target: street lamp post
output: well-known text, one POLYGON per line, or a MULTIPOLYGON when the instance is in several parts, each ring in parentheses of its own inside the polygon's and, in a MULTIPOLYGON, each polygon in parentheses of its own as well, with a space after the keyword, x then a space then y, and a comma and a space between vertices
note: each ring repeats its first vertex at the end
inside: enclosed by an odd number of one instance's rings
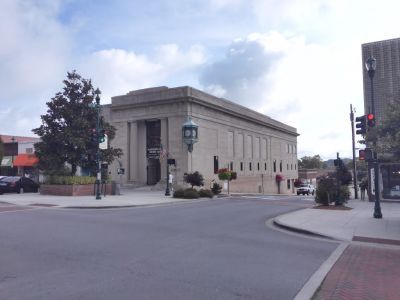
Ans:
POLYGON ((14 174, 14 164, 13 166, 14 158, 14 145, 16 140, 14 136, 13 135, 11 139, 12 143, 11 151, 12 153, 12 158, 11 171, 12 177, 14 174))
POLYGON ((99 145, 100 141, 99 142, 100 132, 100 91, 98 88, 95 90, 96 98, 95 96, 97 114, 96 127, 96 135, 97 139, 96 146, 97 144, 96 163, 97 176, 96 181, 96 200, 100 200, 101 198, 100 188, 101 176, 101 170, 100 153, 100 149, 99 145))
MULTIPOLYGON (((378 219, 382 218, 382 214, 381 210, 380 201, 379 166, 376 148, 376 137, 373 142, 374 154, 373 165, 374 169, 374 173, 375 199, 374 212, 373 216, 378 219)), ((365 65, 370 79, 371 91, 371 113, 376 117, 375 111, 374 94, 374 90, 373 79, 375 74, 376 66, 376 59, 372 56, 366 60, 365 65)))
MULTIPOLYGON (((188 148, 188 152, 192 155, 193 148, 194 143, 198 142, 198 125, 192 121, 191 117, 187 117, 187 121, 183 124, 182 129, 182 134, 184 143, 187 144, 188 148)), ((192 161, 191 162, 191 169, 192 167, 192 161)), ((192 156, 191 155, 191 158, 192 160, 192 156)))

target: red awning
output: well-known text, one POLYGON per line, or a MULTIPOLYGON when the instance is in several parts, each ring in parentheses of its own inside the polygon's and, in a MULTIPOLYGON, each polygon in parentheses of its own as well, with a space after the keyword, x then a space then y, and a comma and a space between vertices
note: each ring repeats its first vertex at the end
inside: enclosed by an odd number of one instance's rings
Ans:
POLYGON ((38 162, 38 158, 33 154, 19 154, 14 158, 13 165, 17 167, 24 167, 33 166, 37 164, 38 162))

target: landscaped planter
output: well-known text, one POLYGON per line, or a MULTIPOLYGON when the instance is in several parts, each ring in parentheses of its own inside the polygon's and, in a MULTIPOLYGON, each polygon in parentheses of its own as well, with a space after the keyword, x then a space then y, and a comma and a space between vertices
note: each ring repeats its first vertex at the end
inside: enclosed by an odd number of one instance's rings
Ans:
MULTIPOLYGON (((95 195, 95 185, 91 184, 83 185, 58 185, 40 184, 40 194, 45 195, 71 196, 86 196, 95 195)), ((106 184, 106 194, 111 195, 112 193, 111 184, 106 184)), ((101 191, 101 194, 104 194, 104 191, 101 191)))

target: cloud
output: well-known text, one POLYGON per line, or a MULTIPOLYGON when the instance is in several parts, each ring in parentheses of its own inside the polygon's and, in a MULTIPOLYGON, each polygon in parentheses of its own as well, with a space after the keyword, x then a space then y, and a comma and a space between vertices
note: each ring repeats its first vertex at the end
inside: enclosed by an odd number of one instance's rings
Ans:
POLYGON ((207 66, 201 75, 201 83, 206 90, 218 93, 224 97, 252 108, 298 129, 299 134, 299 155, 320 154, 324 156, 329 156, 339 152, 350 153, 352 147, 349 143, 350 125, 348 117, 350 100, 362 98, 362 85, 359 73, 361 63, 357 45, 348 45, 344 47, 333 45, 321 45, 307 42, 303 36, 286 36, 276 31, 265 33, 254 33, 244 38, 236 40, 227 49, 226 56, 207 66), (328 132, 331 139, 322 138, 328 132))
POLYGON ((48 100, 56 83, 64 72, 69 57, 71 40, 67 30, 56 21, 57 14, 60 6, 60 1, 25 1, 3 0, 0 5, 0 58, 0 111, 10 111, 9 115, 2 115, 2 133, 13 132, 17 134, 31 135, 29 125, 36 126, 40 122, 38 112, 39 103, 43 103, 48 100), (30 121, 25 123, 26 118, 30 121))
MULTIPOLYGON (((80 67, 84 76, 92 78, 94 85, 99 86, 103 93, 102 99, 105 103, 110 102, 111 96, 124 94, 132 90, 160 85, 165 85, 169 77, 178 78, 181 76, 185 79, 193 69, 204 63, 205 57, 202 47, 195 45, 184 51, 175 44, 166 44, 161 46, 156 49, 154 55, 148 55, 140 54, 122 49, 110 49, 97 51, 82 60, 80 67)), ((182 79, 182 85, 188 84, 182 79)))

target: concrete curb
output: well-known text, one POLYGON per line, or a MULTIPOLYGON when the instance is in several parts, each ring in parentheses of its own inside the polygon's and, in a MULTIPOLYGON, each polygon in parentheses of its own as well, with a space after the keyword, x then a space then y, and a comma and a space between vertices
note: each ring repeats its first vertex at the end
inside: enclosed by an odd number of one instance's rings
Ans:
POLYGON ((343 242, 343 241, 333 237, 325 235, 315 232, 307 230, 294 227, 282 223, 276 218, 273 219, 273 224, 276 226, 286 230, 302 234, 304 234, 320 238, 341 242, 343 242))
POLYGON ((328 273, 345 250, 348 247, 349 243, 341 243, 329 257, 309 279, 303 287, 298 293, 293 300, 307 300, 312 299, 315 294, 318 290, 328 273))

